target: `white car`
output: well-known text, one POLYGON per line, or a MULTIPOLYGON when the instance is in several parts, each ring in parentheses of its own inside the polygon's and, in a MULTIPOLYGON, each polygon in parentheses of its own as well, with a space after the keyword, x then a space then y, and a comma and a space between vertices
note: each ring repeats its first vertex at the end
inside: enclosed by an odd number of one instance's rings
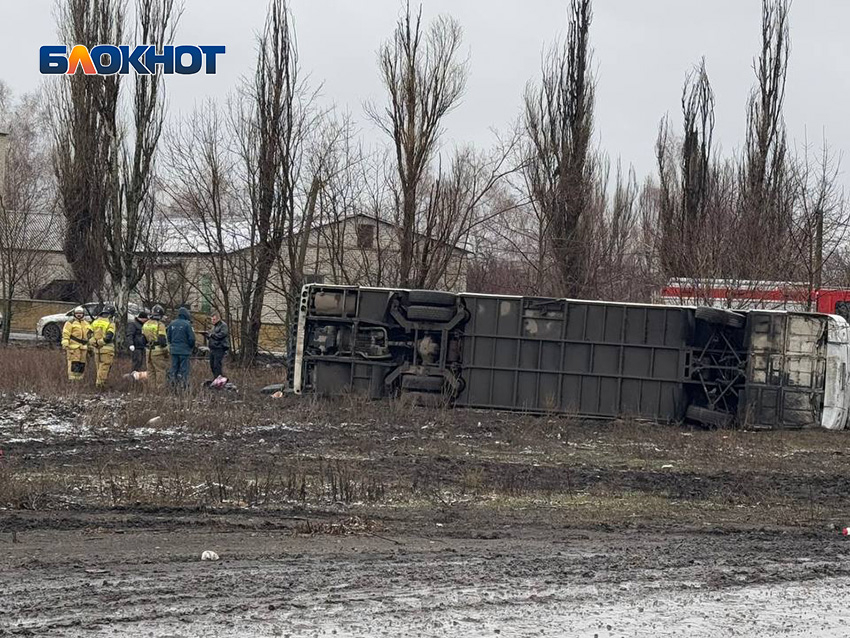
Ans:
MULTIPOLYGON (((64 325, 73 315, 73 309, 77 306, 72 306, 67 312, 44 316, 39 319, 36 328, 36 337, 52 343, 59 343, 61 340, 62 332, 64 325)), ((96 318, 103 304, 100 302, 92 302, 83 305, 85 312, 85 319, 90 322, 96 318)), ((142 311, 141 307, 131 302, 128 306, 128 320, 132 320, 138 313, 142 311)))

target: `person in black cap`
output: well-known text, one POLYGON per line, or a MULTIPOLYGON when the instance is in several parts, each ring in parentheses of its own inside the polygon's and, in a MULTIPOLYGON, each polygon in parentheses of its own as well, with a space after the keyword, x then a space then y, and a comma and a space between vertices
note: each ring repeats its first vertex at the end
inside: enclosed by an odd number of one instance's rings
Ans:
POLYGON ((147 341, 143 332, 143 327, 148 319, 148 314, 146 310, 142 310, 133 321, 128 322, 126 333, 126 344, 131 354, 133 372, 140 372, 145 370, 145 358, 147 345, 147 341))

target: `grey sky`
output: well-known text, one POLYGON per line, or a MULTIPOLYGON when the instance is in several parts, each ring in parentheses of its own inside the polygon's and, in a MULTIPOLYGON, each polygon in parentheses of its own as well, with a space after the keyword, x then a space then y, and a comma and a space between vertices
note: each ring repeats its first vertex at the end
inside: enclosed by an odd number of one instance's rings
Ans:
MULTIPOLYGON (((668 111, 678 127, 682 81, 689 69, 704 55, 717 97, 717 138, 726 155, 739 147, 743 135, 747 94, 753 82, 752 59, 758 48, 761 0, 596 0, 592 35, 598 72, 597 135, 609 156, 634 164, 640 178, 653 170, 653 146, 659 120, 668 111)), ((423 0, 425 18, 449 12, 463 24, 471 74, 463 104, 448 117, 445 144, 472 142, 486 147, 493 139, 490 128, 506 129, 517 116, 526 82, 538 77, 541 51, 565 32, 567 0, 423 0)), ((322 84, 322 100, 349 110, 371 140, 376 134, 363 115, 363 101, 382 98, 375 62, 377 47, 390 35, 401 6, 401 0, 292 0, 302 65, 315 84, 322 84)), ((844 70, 850 57, 850 40, 846 37, 850 16, 850 3, 845 0, 796 0, 792 9, 792 54, 785 114, 792 143, 801 143, 807 130, 809 139, 819 145, 824 131, 836 151, 850 149, 850 127, 845 112, 850 99, 850 79, 844 70)), ((187 0, 178 35, 179 43, 227 45, 217 76, 176 76, 168 81, 172 112, 190 112, 194 104, 208 97, 223 99, 253 64, 256 32, 263 26, 266 0, 187 0)), ((17 93, 35 89, 42 80, 38 72, 38 46, 57 42, 52 0, 0 0, 0 75, 17 93)))

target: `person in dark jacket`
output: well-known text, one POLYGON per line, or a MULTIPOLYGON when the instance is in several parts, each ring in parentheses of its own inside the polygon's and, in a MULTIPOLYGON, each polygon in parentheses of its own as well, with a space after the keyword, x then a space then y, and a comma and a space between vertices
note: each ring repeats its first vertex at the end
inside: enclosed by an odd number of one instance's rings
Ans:
POLYGON ((209 350, 210 367, 213 375, 213 380, 223 375, 223 360, 230 347, 229 329, 227 324, 222 320, 218 311, 213 311, 211 315, 212 324, 212 328, 207 334, 207 339, 209 350))
POLYGON ((148 311, 142 310, 133 321, 128 322, 126 330, 126 345, 131 354, 133 372, 140 372, 145 370, 145 364, 147 341, 143 332, 143 327, 148 319, 148 311))
POLYGON ((190 358, 195 346, 196 340, 191 321, 191 316, 188 308, 180 307, 177 318, 167 326, 167 339, 171 360, 171 369, 169 375, 170 382, 183 388, 188 386, 190 371, 190 358))

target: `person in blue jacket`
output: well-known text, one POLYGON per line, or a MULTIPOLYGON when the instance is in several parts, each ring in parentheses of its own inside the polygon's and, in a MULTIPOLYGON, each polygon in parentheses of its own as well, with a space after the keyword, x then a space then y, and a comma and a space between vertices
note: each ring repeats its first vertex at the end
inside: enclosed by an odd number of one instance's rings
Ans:
POLYGON ((169 373, 170 384, 184 388, 188 386, 190 371, 190 358, 194 349, 196 340, 191 320, 191 314, 187 308, 181 307, 178 313, 178 317, 169 324, 166 331, 169 350, 171 357, 171 369, 169 373))

